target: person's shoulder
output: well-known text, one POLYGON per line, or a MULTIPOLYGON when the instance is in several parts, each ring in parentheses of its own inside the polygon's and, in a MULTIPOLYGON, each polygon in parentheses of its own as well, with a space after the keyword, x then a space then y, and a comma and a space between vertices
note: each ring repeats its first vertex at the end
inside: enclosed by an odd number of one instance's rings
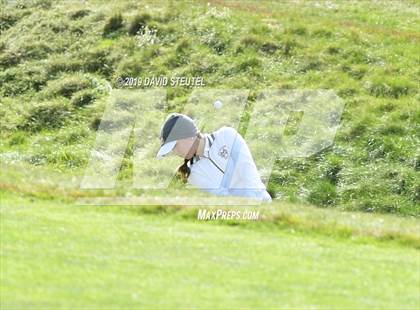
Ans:
POLYGON ((221 136, 226 137, 234 136, 238 133, 237 130, 231 127, 225 126, 224 126, 215 131, 216 138, 217 136, 221 136))
POLYGON ((236 139, 240 136, 236 129, 229 127, 225 126, 220 128, 213 133, 214 135, 214 140, 212 149, 217 148, 215 149, 220 150, 220 148, 226 147, 226 145, 229 149, 233 144, 236 139))

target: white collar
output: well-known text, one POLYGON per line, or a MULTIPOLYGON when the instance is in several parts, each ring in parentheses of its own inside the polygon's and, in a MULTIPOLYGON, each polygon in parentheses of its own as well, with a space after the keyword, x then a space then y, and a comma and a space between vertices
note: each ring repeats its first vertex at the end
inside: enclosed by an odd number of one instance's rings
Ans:
POLYGON ((208 134, 204 134, 204 141, 205 145, 204 143, 203 157, 204 157, 208 158, 209 156, 209 151, 210 147, 209 140, 209 136, 208 134))
POLYGON ((209 134, 203 134, 204 144, 203 155, 201 156, 198 155, 194 156, 193 160, 193 164, 194 163, 202 158, 209 158, 209 156, 210 148, 214 141, 214 136, 212 136, 209 134))

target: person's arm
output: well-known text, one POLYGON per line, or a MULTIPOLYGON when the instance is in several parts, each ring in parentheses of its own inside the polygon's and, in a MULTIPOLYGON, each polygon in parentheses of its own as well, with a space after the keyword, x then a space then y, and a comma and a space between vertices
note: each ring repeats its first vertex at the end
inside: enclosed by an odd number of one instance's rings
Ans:
POLYGON ((231 182, 229 186, 229 190, 230 194, 243 196, 255 198, 260 199, 267 201, 271 201, 271 197, 266 190, 265 186, 262 182, 258 171, 254 161, 251 153, 244 139, 238 134, 237 139, 238 141, 236 142, 240 148, 236 156, 235 170, 231 182))

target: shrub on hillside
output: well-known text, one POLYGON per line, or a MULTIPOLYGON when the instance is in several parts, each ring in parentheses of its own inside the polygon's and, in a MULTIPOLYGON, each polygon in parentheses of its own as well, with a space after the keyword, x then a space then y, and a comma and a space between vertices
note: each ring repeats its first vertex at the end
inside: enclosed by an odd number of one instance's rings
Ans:
POLYGON ((68 127, 60 129, 52 142, 55 143, 53 144, 58 143, 63 145, 67 145, 80 144, 90 135, 90 130, 84 126, 80 126, 82 127, 68 127))
POLYGON ((302 46, 302 45, 297 42, 294 38, 293 36, 280 34, 276 34, 275 36, 274 34, 274 39, 271 41, 267 41, 276 45, 277 46, 277 50, 284 56, 291 56, 294 52, 295 49, 302 46))
POLYGON ((119 30, 123 27, 123 19, 121 14, 119 13, 110 17, 107 21, 104 27, 103 31, 103 35, 107 35, 119 30))
POLYGON ((225 36, 225 34, 220 31, 218 31, 214 29, 210 29, 201 33, 201 42, 206 45, 213 50, 216 54, 221 55, 228 48, 230 39, 229 37, 225 36))
POLYGON ((315 184, 314 188, 310 191, 308 199, 310 202, 320 206, 328 206, 332 205, 336 203, 337 195, 336 189, 335 185, 334 185, 328 181, 324 180, 321 181, 315 184))
POLYGON ((184 54, 191 48, 191 44, 188 38, 182 38, 177 45, 175 51, 178 54, 184 54))
POLYGON ((87 164, 88 158, 85 150, 79 147, 70 145, 65 147, 55 148, 43 149, 45 156, 42 160, 46 163, 68 168, 73 168, 85 166, 87 164))
POLYGON ((190 52, 189 52, 191 49, 191 45, 188 39, 184 38, 182 38, 175 48, 175 49, 174 53, 168 53, 166 56, 164 63, 165 67, 170 68, 176 68, 186 64, 190 62, 191 60, 190 52))
POLYGON ((30 109, 28 114, 25 118, 23 122, 17 128, 28 131, 39 131, 45 129, 55 129, 59 128, 64 125, 67 119, 70 115, 70 106, 64 102, 60 101, 54 102, 48 102, 40 104, 35 106, 30 109))
POLYGON ((246 47, 251 47, 257 49, 259 49, 260 48, 262 44, 262 40, 258 36, 254 35, 250 35, 243 37, 240 41, 240 45, 246 47))
POLYGON ((409 92, 413 90, 417 87, 411 82, 402 77, 389 77, 385 75, 376 75, 369 81, 365 82, 365 88, 367 89, 368 93, 376 97, 385 97, 398 98, 405 95, 409 94, 409 92))
POLYGON ((241 61, 237 67, 237 69, 239 72, 248 70, 249 69, 253 68, 257 68, 261 66, 261 61, 256 57, 248 57, 250 58, 245 58, 241 61))
POLYGON ((203 74, 210 74, 216 72, 218 68, 222 66, 217 56, 213 55, 206 55, 205 57, 201 57, 197 56, 193 57, 190 62, 191 66, 190 73, 194 76, 199 76, 203 74))
POLYGON ((329 158, 326 166, 324 170, 323 175, 331 184, 337 185, 337 184, 339 180, 339 175, 342 169, 342 164, 340 159, 335 157, 331 157, 333 158, 329 158))
POLYGON ((13 9, 15 8, 10 8, 7 10, 1 10, 0 13, 0 28, 1 32, 5 31, 10 28, 12 27, 23 18, 28 15, 32 13, 30 9, 23 8, 13 9))
POLYGON ((55 76, 58 74, 65 72, 67 73, 81 70, 83 65, 81 60, 80 59, 63 54, 59 54, 48 59, 45 67, 49 76, 55 76))
POLYGON ((2 32, 8 29, 14 25, 19 19, 18 15, 14 14, 13 14, 10 12, 2 11, 0 14, 0 28, 1 32, 2 32))
POLYGON ((95 100, 96 96, 95 92, 93 90, 89 89, 84 89, 86 90, 82 90, 74 94, 71 100, 71 104, 76 107, 82 107, 90 104, 95 100))
POLYGON ((263 43, 260 49, 263 52, 267 54, 272 54, 278 50, 279 48, 280 50, 280 46, 279 46, 275 43, 271 41, 267 41, 263 43))
POLYGON ((317 37, 330 38, 334 36, 334 33, 332 31, 325 29, 318 29, 312 32, 312 36, 317 37))
POLYGON ((177 19, 180 15, 180 11, 181 11, 176 5, 170 4, 166 9, 164 13, 157 16, 155 18, 158 22, 165 23, 169 23, 169 22, 177 19))
POLYGON ((69 75, 49 82, 45 90, 46 96, 62 96, 67 98, 71 98, 74 93, 87 88, 91 87, 91 82, 85 77, 79 74, 75 75, 69 75))
POLYGON ((346 65, 342 65, 341 68, 342 71, 347 73, 351 77, 357 80, 358 80, 362 79, 368 70, 368 67, 365 65, 350 65, 352 66, 346 65))
POLYGON ((340 54, 340 53, 342 50, 341 48, 335 45, 331 46, 329 46, 326 50, 327 53, 331 55, 340 54))
POLYGON ((281 50, 283 55, 286 56, 290 56, 295 48, 299 46, 299 45, 295 40, 291 39, 286 39, 281 42, 281 50))
POLYGON ((122 59, 118 65, 117 69, 115 71, 114 76, 117 77, 135 77, 140 76, 140 74, 144 72, 144 65, 143 65, 141 56, 139 54, 135 54, 135 55, 122 59))
POLYGON ((303 73, 305 73, 309 71, 322 71, 325 64, 325 62, 321 59, 320 58, 311 56, 312 57, 305 57, 298 66, 298 72, 303 73))
POLYGON ((52 47, 48 44, 44 42, 39 42, 30 40, 22 43, 18 46, 11 48, 5 48, 4 52, 0 56, 0 67, 7 68, 18 64, 26 60, 38 60, 43 59, 50 55, 53 51, 52 47))
POLYGON ((151 17, 149 14, 145 13, 142 14, 138 15, 137 14, 134 18, 130 23, 128 27, 128 34, 133 36, 137 34, 140 31, 144 30, 147 24, 151 19, 151 17))
POLYGON ((254 50, 259 51, 258 50, 268 54, 272 54, 279 49, 281 47, 274 42, 269 40, 265 41, 256 35, 247 35, 242 38, 237 46, 235 50, 236 53, 243 53, 246 48, 250 48, 254 50))
POLYGON ((27 92, 31 90, 39 91, 43 88, 46 83, 48 78, 45 69, 41 66, 36 65, 29 63, 17 67, 13 67, 2 71, 0 71, 0 86, 1 84, 0 93, 1 96, 14 96, 22 94, 27 92))
POLYGON ((15 133, 14 132, 9 141, 9 145, 12 146, 17 145, 21 145, 25 143, 26 141, 26 139, 27 133, 20 131, 18 131, 16 132, 15 133))
POLYGON ((294 27, 288 28, 284 31, 287 33, 295 35, 300 35, 302 36, 307 34, 308 32, 306 28, 307 27, 301 26, 298 26, 294 27))
POLYGON ((83 67, 84 71, 91 72, 101 73, 107 76, 112 73, 112 64, 108 57, 110 53, 109 50, 101 48, 91 48, 81 53, 81 57, 83 57, 83 67))
POLYGON ((89 15, 91 12, 90 10, 84 9, 81 9, 74 11, 69 14, 70 19, 74 20, 82 18, 89 15))
POLYGON ((358 47, 354 47, 356 48, 351 48, 343 52, 343 57, 348 63, 355 64, 369 64, 374 63, 376 59, 371 55, 367 53, 366 52, 365 50, 358 47))

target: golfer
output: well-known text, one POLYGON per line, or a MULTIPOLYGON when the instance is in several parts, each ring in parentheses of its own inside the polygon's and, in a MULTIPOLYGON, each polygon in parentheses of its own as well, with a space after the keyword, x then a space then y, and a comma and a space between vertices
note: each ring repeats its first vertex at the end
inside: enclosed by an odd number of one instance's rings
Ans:
POLYGON ((261 180, 249 149, 245 141, 235 129, 228 127, 223 127, 210 134, 203 134, 199 132, 193 120, 185 114, 173 113, 168 116, 163 125, 160 132, 161 146, 157 154, 157 158, 161 158, 171 152, 178 156, 184 158, 184 163, 179 167, 177 172, 183 182, 215 195, 228 196, 238 196, 254 198, 264 201, 271 201, 271 198, 261 180))

